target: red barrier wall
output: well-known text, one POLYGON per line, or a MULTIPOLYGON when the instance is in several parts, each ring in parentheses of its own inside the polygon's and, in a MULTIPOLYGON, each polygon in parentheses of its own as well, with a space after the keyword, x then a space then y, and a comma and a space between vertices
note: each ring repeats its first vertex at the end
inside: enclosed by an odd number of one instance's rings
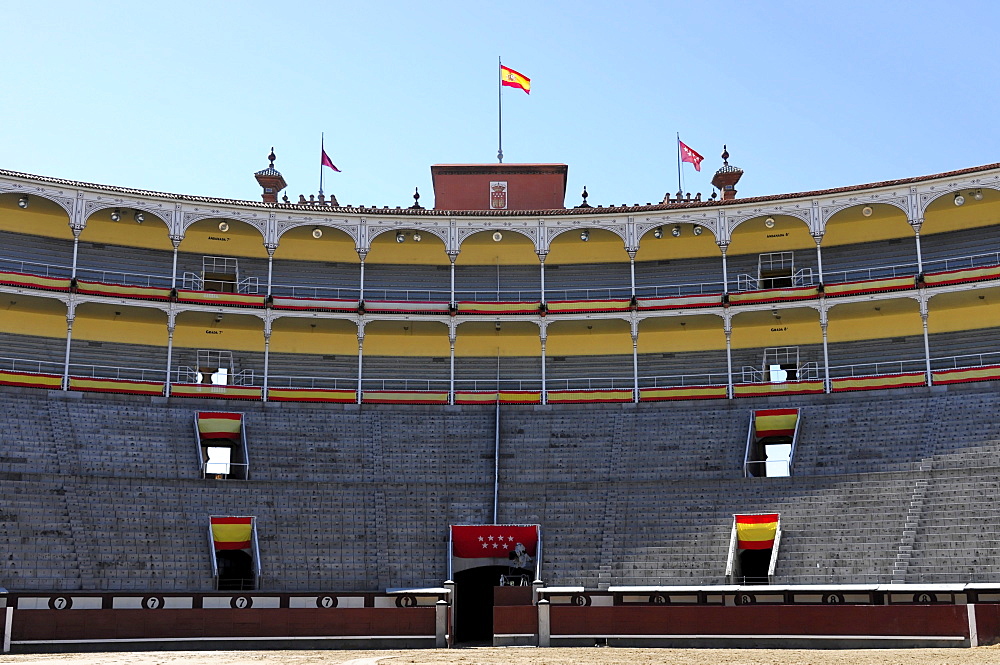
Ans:
POLYGON ((1000 605, 994 604, 985 605, 979 604, 975 606, 976 614, 976 621, 979 645, 988 645, 1000 642, 1000 605))
POLYGON ((15 611, 12 632, 12 640, 51 640, 189 637, 274 637, 297 636, 387 636, 392 635, 435 636, 435 607, 412 607, 407 608, 255 609, 77 610, 31 610, 15 611))
POLYGON ((865 635, 888 636, 968 636, 967 607, 958 605, 891 606, 818 606, 660 607, 585 607, 553 605, 551 609, 551 635, 865 635))
POLYGON ((495 606, 493 612, 493 634, 537 634, 537 610, 536 606, 527 606, 495 606))

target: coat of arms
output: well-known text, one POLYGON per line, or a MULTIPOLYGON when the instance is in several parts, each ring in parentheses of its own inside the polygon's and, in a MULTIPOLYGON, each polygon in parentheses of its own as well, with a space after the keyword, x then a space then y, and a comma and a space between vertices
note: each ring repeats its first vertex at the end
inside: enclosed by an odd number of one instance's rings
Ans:
POLYGON ((494 181, 490 183, 490 209, 507 209, 507 181, 494 181))

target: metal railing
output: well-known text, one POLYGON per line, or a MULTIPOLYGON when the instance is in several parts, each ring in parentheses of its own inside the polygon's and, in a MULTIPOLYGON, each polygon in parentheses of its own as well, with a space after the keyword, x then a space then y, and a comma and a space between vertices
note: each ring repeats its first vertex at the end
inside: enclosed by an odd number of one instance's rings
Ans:
POLYGON ((272 296, 300 298, 346 300, 358 300, 360 296, 360 288, 338 287, 328 287, 297 285, 272 284, 271 290, 272 296))
MULTIPOLYGON (((862 377, 866 376, 900 374, 914 372, 923 372, 926 368, 926 361, 922 358, 909 360, 891 361, 885 361, 873 363, 864 363, 830 366, 830 378, 862 377)), ((1000 354, 996 355, 1000 358, 1000 354)))
POLYGON ((1000 252, 992 252, 959 257, 955 257, 940 259, 936 259, 923 262, 923 267, 925 272, 940 272, 952 270, 1000 265, 1000 252))
POLYGON ((392 391, 396 390, 411 391, 437 391, 448 392, 450 385, 449 380, 420 379, 398 378, 380 379, 362 378, 362 391, 392 391))
POLYGON ((231 281, 216 279, 204 279, 201 275, 191 272, 184 272, 181 279, 182 289, 196 291, 205 291, 205 282, 220 283, 232 283, 235 287, 235 293, 242 294, 258 294, 260 290, 259 278, 255 276, 246 277, 237 281, 235 279, 231 281))
POLYGON ((619 299, 627 300, 631 298, 631 287, 609 287, 607 288, 572 288, 568 289, 546 288, 545 293, 545 301, 574 300, 590 300, 619 299))
POLYGON ((747 274, 738 274, 736 282, 736 292, 752 291, 774 289, 803 287, 813 285, 817 283, 812 267, 803 267, 786 277, 770 277, 760 278, 747 274), (773 286, 773 283, 780 280, 791 280, 791 286, 787 287, 773 286))
POLYGON ((638 379, 640 388, 658 388, 711 385, 728 385, 728 373, 705 373, 703 374, 662 375, 651 376, 639 376, 638 379))
POLYGON ((823 279, 824 284, 835 284, 880 279, 884 279, 915 276, 918 271, 916 262, 904 264, 837 271, 830 271, 824 270, 823 279))
POLYGON ((52 374, 62 374, 64 370, 64 363, 59 362, 35 360, 7 357, 0 357, 0 370, 25 373, 52 374))
POLYGON ((140 381, 161 382, 165 381, 167 370, 129 367, 120 367, 105 365, 71 363, 69 367, 69 375, 76 377, 140 381))
MULTIPOLYGON (((740 372, 742 379, 741 383, 784 383, 785 381, 771 381, 769 374, 769 370, 764 370, 755 366, 743 366, 740 372)), ((808 362, 799 365, 796 369, 796 377, 793 379, 787 379, 787 383, 793 381, 818 380, 821 378, 821 366, 815 362, 808 362)))
POLYGON ((614 389, 632 389, 634 386, 634 377, 631 376, 627 377, 565 378, 547 378, 546 383, 547 390, 591 390, 614 389))
POLYGON ((455 391, 473 391, 486 392, 499 390, 502 391, 541 391, 543 388, 540 377, 539 379, 485 379, 481 380, 455 379, 455 391))
POLYGON ((283 375, 268 375, 268 388, 290 388, 313 389, 333 389, 340 390, 344 389, 355 390, 357 386, 357 378, 331 377, 310 377, 283 375))
POLYGON ((931 358, 931 365, 933 369, 941 370, 983 366, 1000 364, 1000 352, 989 352, 977 354, 969 354, 937 358, 931 358))
POLYGON ((370 288, 366 286, 364 292, 365 301, 417 302, 451 302, 451 291, 439 289, 400 289, 370 288))
MULTIPOLYGON (((172 379, 172 383, 184 383, 195 384, 200 383, 210 387, 211 384, 210 375, 206 375, 200 372, 196 369, 188 366, 178 366, 171 371, 172 379), (199 374, 201 374, 201 380, 199 381, 199 374)), ((227 373, 227 383, 217 387, 235 386, 233 387, 250 386, 255 386, 255 371, 252 369, 244 369, 237 372, 227 373)))
POLYGON ((84 269, 78 269, 77 275, 80 279, 112 285, 152 287, 171 288, 171 277, 167 276, 104 270, 84 269))
POLYGON ((538 289, 524 289, 498 290, 479 289, 475 290, 455 290, 455 302, 463 301, 482 302, 536 302, 541 300, 541 291, 538 289))
POLYGON ((643 298, 656 298, 705 295, 721 295, 724 290, 724 284, 721 280, 717 282, 709 282, 674 284, 646 286, 636 286, 636 296, 643 298))
POLYGON ((72 274, 72 267, 55 264, 49 264, 20 260, 0 258, 0 270, 4 271, 24 273, 47 277, 62 277, 69 278, 72 274))

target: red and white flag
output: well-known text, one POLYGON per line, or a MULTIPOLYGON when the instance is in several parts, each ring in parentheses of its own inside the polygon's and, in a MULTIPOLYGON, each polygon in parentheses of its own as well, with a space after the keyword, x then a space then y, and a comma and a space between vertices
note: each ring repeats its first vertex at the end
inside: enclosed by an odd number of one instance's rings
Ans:
POLYGON ((330 168, 336 172, 341 172, 333 163, 329 156, 325 151, 325 149, 321 148, 321 166, 326 166, 330 168))
POLYGON ((524 550, 528 555, 535 556, 538 542, 538 526, 500 525, 481 525, 467 526, 451 525, 453 556, 463 558, 508 558, 510 553, 520 544, 524 545, 524 550))
POLYGON ((678 139, 679 150, 681 157, 681 162, 687 162, 692 163, 696 171, 700 171, 701 162, 705 158, 678 139))

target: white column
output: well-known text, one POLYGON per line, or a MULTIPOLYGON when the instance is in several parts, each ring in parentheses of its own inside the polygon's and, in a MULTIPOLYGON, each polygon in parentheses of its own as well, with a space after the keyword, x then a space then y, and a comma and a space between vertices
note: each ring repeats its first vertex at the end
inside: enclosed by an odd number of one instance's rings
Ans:
POLYGON ((823 274, 822 255, 821 248, 822 234, 814 234, 813 236, 816 243, 817 257, 817 263, 818 279, 819 283, 824 283, 823 274))
POLYGON ((276 245, 265 245, 268 255, 267 289, 266 295, 270 298, 272 291, 272 281, 273 259, 273 255, 276 249, 276 245))
POLYGON ((731 349, 731 335, 732 331, 731 320, 728 315, 724 321, 724 327, 726 339, 727 367, 727 396, 730 400, 734 397, 733 378, 732 356, 731 349))
POLYGON ((454 329, 449 331, 450 353, 449 396, 449 404, 455 404, 455 351, 456 335, 454 329))
POLYGON ((830 374, 830 366, 828 350, 828 318, 826 310, 822 309, 820 312, 820 322, 822 334, 823 353, 824 361, 824 388, 826 393, 832 393, 832 384, 830 374))
MULTIPOLYGON (((11 643, 12 621, 14 609, 10 604, 5 608, 4 631, 4 636, 2 650, 3 653, 9 653, 11 648, 11 643)), ((13 602, 12 600, 8 598, 8 603, 13 602)))
POLYGON ((635 260, 636 250, 629 250, 628 253, 630 260, 630 292, 633 299, 636 297, 635 272, 635 260))
POLYGON ((70 357, 73 325, 75 318, 75 304, 70 304, 67 314, 67 332, 64 361, 64 368, 62 382, 62 390, 66 392, 69 388, 69 375, 70 357))
POLYGON ((179 245, 183 238, 183 236, 171 235, 170 239, 173 246, 172 269, 171 280, 171 290, 176 288, 178 253, 179 245))
POLYGON ((72 231, 74 237, 73 244, 73 252, 71 274, 71 279, 75 279, 77 274, 78 262, 78 255, 79 235, 82 230, 73 226, 72 231))
POLYGON ((357 250, 361 260, 360 267, 359 297, 359 301, 364 302, 365 275, 365 262, 367 251, 365 250, 357 250))
POLYGON ((444 600, 438 600, 435 605, 435 648, 444 648, 447 646, 446 641, 448 609, 448 602, 444 600))
POLYGON ((916 247, 918 274, 923 274, 922 253, 920 235, 920 231, 924 220, 922 218, 917 220, 910 220, 909 222, 915 233, 915 247, 916 247))
POLYGON ((728 293, 728 286, 727 253, 728 243, 720 243, 719 244, 722 254, 723 291, 723 293, 728 293))
POLYGON ((922 320, 923 336, 925 356, 925 366, 927 386, 933 385, 933 378, 931 364, 931 359, 929 346, 928 323, 928 311, 926 298, 925 294, 921 294, 920 311, 920 315, 922 320))
POLYGON ((265 321, 264 340, 265 340, 264 355, 263 383, 262 388, 262 398, 264 402, 268 402, 268 393, 269 363, 269 344, 271 333, 271 325, 270 321, 265 321))
POLYGON ((456 252, 449 252, 448 254, 450 261, 450 302, 452 306, 456 306, 455 283, 455 264, 458 253, 456 252))
POLYGON ((542 404, 547 404, 546 377, 546 343, 547 337, 546 330, 543 326, 540 330, 541 354, 541 400, 542 404))
POLYGON ((540 299, 542 303, 546 302, 545 289, 545 259, 547 255, 547 252, 538 252, 540 263, 540 299))
POLYGON ((639 389, 638 374, 637 351, 637 347, 638 331, 637 326, 633 324, 632 336, 633 348, 633 352, 632 356, 633 362, 633 402, 638 404, 640 392, 639 389))
POLYGON ((168 337, 167 356, 166 367, 165 392, 165 397, 170 397, 171 391, 171 370, 172 360, 173 342, 175 327, 175 313, 168 313, 168 337))
POLYGON ((358 332, 358 367, 357 390, 356 401, 359 405, 362 401, 362 371, 363 351, 364 329, 364 323, 359 323, 358 332))
POLYGON ((551 634, 550 621, 550 601, 546 599, 538 601, 537 608, 538 616, 537 620, 538 626, 538 647, 549 647, 551 634))

